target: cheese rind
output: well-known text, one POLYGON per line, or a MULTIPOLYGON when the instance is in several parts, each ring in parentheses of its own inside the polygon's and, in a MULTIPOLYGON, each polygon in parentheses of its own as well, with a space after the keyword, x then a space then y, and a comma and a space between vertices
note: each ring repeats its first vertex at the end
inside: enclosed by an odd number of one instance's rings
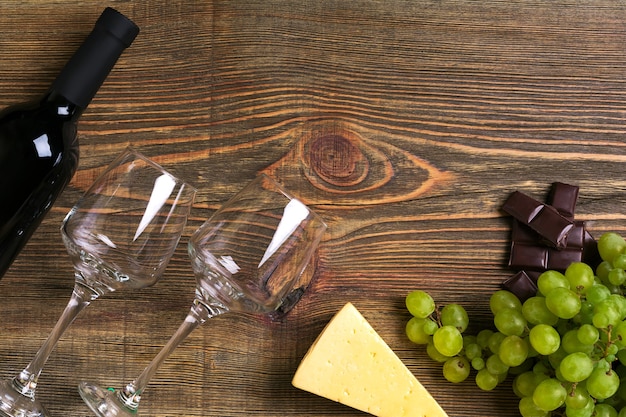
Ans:
POLYGON ((294 376, 292 383, 295 387, 380 417, 448 417, 445 412, 411 372, 351 303, 347 303, 328 324, 311 347, 303 359, 294 376))

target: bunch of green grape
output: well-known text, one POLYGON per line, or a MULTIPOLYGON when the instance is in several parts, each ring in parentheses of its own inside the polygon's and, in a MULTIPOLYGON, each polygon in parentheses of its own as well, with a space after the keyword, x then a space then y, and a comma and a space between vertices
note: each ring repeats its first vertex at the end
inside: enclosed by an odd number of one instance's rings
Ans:
POLYGON ((494 328, 481 330, 475 335, 467 334, 469 319, 465 309, 459 304, 449 304, 439 308, 429 293, 419 290, 409 293, 406 298, 406 307, 413 317, 406 324, 406 334, 412 342, 426 346, 427 356, 443 364, 443 376, 450 382, 457 383, 465 381, 473 372, 476 385, 483 390, 492 390, 511 376, 513 392, 520 398, 519 411, 523 417, 565 416, 570 417, 626 417, 626 250, 626 241, 617 233, 605 233, 598 240, 598 248, 602 261, 595 270, 583 262, 574 262, 564 272, 546 271, 539 276, 537 294, 522 303, 513 293, 505 290, 496 291, 490 298, 489 306, 493 316, 494 328))

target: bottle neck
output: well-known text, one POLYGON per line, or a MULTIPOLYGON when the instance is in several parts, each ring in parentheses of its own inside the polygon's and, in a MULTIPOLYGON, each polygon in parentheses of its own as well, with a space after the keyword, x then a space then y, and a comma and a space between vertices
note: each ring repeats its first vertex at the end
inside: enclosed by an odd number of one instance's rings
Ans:
POLYGON ((55 113, 56 116, 65 119, 75 121, 81 116, 85 109, 85 108, 75 104, 59 92, 53 89, 52 89, 42 98, 42 104, 44 104, 55 113))
POLYGON ((53 83, 52 90, 57 92, 83 109, 87 107, 104 81, 122 53, 130 44, 138 33, 139 29, 135 24, 123 15, 111 8, 106 8, 98 20, 94 28, 82 44, 66 64, 53 83))

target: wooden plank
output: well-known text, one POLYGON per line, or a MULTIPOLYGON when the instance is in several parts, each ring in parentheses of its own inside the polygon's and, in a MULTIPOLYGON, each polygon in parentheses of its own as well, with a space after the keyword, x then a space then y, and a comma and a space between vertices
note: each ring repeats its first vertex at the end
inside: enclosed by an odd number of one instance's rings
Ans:
POLYGON ((63 338, 42 374, 40 394, 53 415, 87 414, 75 387, 84 378, 120 387, 139 373, 181 322, 193 296, 194 280, 184 247, 189 236, 218 206, 261 171, 270 174, 316 209, 330 224, 319 253, 314 284, 293 312, 277 323, 239 314, 215 319, 192 334, 158 373, 141 402, 143 416, 346 416, 360 413, 292 388, 289 382, 297 364, 326 322, 347 301, 352 301, 452 416, 517 416, 516 401, 508 383, 491 392, 480 392, 470 380, 457 386, 444 382, 439 365, 405 338, 403 297, 414 288, 428 289, 442 303, 459 302, 467 306, 474 330, 489 325, 488 297, 511 272, 506 267, 510 223, 499 207, 511 191, 520 189, 542 200, 554 180, 581 186, 577 217, 587 220, 595 237, 608 230, 626 233, 626 189, 625 11, 622 3, 602 0, 587 4, 569 1, 334 1, 272 0, 184 2, 77 2, 72 4, 45 1, 4 1, 0 6, 0 107, 42 94, 106 5, 112 5, 135 20, 143 30, 131 48, 127 50, 84 115, 80 125, 81 159, 78 173, 0 284, 0 335, 0 375, 11 375, 25 365, 52 327, 72 291, 72 269, 58 233, 60 222, 73 203, 110 161, 130 144, 201 189, 182 243, 161 282, 141 292, 111 294, 87 309, 63 338))

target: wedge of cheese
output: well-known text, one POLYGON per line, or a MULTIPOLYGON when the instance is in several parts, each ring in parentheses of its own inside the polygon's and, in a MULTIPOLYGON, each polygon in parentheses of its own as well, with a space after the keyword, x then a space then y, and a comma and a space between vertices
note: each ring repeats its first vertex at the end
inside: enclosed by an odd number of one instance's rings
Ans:
POLYGON ((292 383, 295 387, 380 417, 447 417, 446 413, 352 304, 348 302, 328 324, 304 357, 294 376, 292 383))

